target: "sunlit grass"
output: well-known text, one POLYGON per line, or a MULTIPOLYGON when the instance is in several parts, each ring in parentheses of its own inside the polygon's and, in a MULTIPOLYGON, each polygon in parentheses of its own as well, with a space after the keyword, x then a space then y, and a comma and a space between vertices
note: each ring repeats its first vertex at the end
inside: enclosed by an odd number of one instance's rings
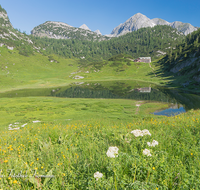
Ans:
MULTIPOLYGON (((150 103, 147 101, 143 101, 139 109, 136 107, 137 102, 136 100, 120 99, 95 99, 65 98, 43 97, 22 97, 18 98, 0 98, 0 130, 7 130, 10 124, 19 123, 18 126, 19 127, 24 124, 28 123, 32 123, 32 121, 38 120, 42 122, 50 122, 54 124, 68 124, 74 121, 81 121, 93 119, 107 119, 111 121, 115 120, 122 121, 132 121, 133 117, 136 118, 145 117, 149 117, 149 113, 151 113, 159 109, 165 108, 169 105, 165 103, 157 103, 159 102, 150 103)), ((159 117, 153 115, 151 117, 159 117)))
POLYGON ((6 131, 2 132, 0 144, 0 165, 2 170, 1 175, 2 175, 0 188, 29 189, 33 188, 54 189, 116 189, 184 189, 197 189, 200 185, 199 179, 200 161, 199 127, 200 111, 191 111, 178 116, 172 117, 148 118, 144 119, 140 118, 134 119, 130 122, 114 121, 109 123, 108 120, 94 120, 74 122, 65 125, 61 124, 56 125, 49 123, 41 123, 29 124, 22 129, 14 131, 6 131), (136 129, 144 130, 148 129, 151 135, 136 137, 130 132, 136 129), (116 147, 119 149, 117 157, 111 158, 106 155, 109 147, 116 147), (94 173, 98 171, 104 175, 96 181, 94 173), (158 145, 149 147, 147 143, 154 140, 158 141, 158 145), (151 156, 144 155, 143 152, 147 148, 150 152, 151 156), (9 169, 13 170, 9 177, 9 169), (22 177, 16 177, 19 173, 22 177))

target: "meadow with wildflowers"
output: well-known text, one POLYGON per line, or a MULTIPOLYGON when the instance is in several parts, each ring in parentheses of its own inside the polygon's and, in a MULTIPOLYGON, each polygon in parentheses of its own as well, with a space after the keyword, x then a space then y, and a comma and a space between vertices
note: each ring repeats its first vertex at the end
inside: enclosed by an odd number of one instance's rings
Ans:
MULTIPOLYGON (((180 115, 172 117, 157 116, 149 113, 168 107, 168 103, 163 103, 123 99, 97 99, 41 97, 26 97, 6 98, 2 96, 0 103, 0 190, 17 190, 42 189, 51 190, 63 189, 82 190, 106 189, 110 190, 154 189, 158 190, 173 189, 200 189, 200 141, 199 137, 200 127, 199 123, 200 117, 200 111, 192 110, 180 115)), ((113 62, 109 61, 101 70, 97 71, 91 67, 80 68, 77 59, 65 59, 54 55, 54 62, 50 61, 48 56, 44 56, 37 53, 33 56, 25 57, 18 54, 17 50, 9 51, 4 47, 0 47, 2 68, 0 71, 1 87, 0 91, 3 92, 16 89, 43 88, 59 86, 65 86, 71 83, 89 81, 131 80, 135 79, 156 84, 164 84, 173 80, 167 77, 163 78, 158 66, 153 61, 151 65, 131 62, 127 65, 122 59, 122 70, 120 65, 113 68, 113 62), (76 79, 77 74, 84 78, 76 79), (155 75, 157 70, 161 75, 155 75)))
POLYGON ((200 150, 199 128, 200 112, 192 110, 188 112, 174 117, 144 117, 132 118, 131 122, 127 120, 113 120, 108 117, 85 120, 78 120, 67 123, 56 124, 51 122, 44 122, 29 123, 18 130, 5 130, 1 133, 0 146, 0 189, 92 189, 179 189, 198 189, 200 186, 200 150))

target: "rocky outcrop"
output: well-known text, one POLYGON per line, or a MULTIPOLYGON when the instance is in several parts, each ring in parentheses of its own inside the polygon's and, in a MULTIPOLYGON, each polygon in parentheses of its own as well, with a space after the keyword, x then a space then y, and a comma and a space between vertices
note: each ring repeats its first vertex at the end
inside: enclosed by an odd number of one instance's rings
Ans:
POLYGON ((197 30, 196 27, 195 27, 188 23, 183 23, 178 21, 174 21, 176 22, 170 23, 171 28, 172 27, 175 28, 179 31, 186 35, 187 35, 197 30))
POLYGON ((176 28, 179 32, 181 32, 185 35, 197 30, 197 27, 195 27, 188 23, 184 23, 177 21, 170 23, 162 19, 158 18, 150 19, 144 15, 140 13, 137 13, 126 21, 126 22, 121 24, 115 28, 113 30, 109 36, 113 37, 117 37, 133 31, 135 31, 141 28, 149 27, 153 27, 157 25, 168 25, 172 27, 172 28, 176 28))
POLYGON ((12 27, 12 24, 11 24, 6 11, 0 6, 0 26, 11 27, 12 27))
POLYGON ((84 24, 78 28, 71 26, 65 23, 59 22, 48 21, 34 28, 31 32, 32 35, 39 37, 45 37, 57 39, 74 39, 94 41, 100 41, 109 39, 108 37, 100 35, 95 32, 92 31, 84 24))

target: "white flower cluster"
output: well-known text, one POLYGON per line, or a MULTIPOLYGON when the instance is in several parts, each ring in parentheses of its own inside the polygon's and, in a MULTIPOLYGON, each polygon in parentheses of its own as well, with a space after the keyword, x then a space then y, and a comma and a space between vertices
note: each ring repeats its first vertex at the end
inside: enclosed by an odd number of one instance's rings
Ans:
MULTIPOLYGON (((130 132, 136 137, 147 135, 150 135, 151 137, 151 132, 150 134, 149 130, 146 129, 142 130, 137 129, 130 132)), ((120 150, 116 147, 109 147, 109 148, 106 154, 107 154, 108 157, 113 158, 118 157, 118 150, 120 150)), ((98 172, 94 173, 94 179, 95 177, 97 181, 98 179, 103 177, 103 174, 97 171, 98 172)), ((148 142, 147 143, 148 146, 152 146, 154 147, 159 144, 158 143, 156 140, 152 140, 154 141, 152 143, 148 142)), ((148 156, 152 156, 150 152, 150 150, 146 149, 144 149, 143 152, 144 155, 148 156)))
POLYGON ((94 173, 94 179, 95 177, 97 181, 98 179, 103 177, 103 174, 97 171, 97 172, 94 173))
POLYGON ((147 143, 148 146, 153 146, 154 148, 157 144, 158 146, 158 142, 155 140, 154 139, 152 143, 148 142, 147 143))
MULTIPOLYGON (((150 135, 151 137, 151 132, 150 134, 149 130, 146 129, 142 130, 137 129, 130 132, 136 137, 147 135, 150 135)), ((147 145, 151 147, 151 146, 156 147, 154 146, 158 145, 158 142, 155 140, 154 139, 152 143, 148 142, 147 141, 147 145)), ((148 156, 152 156, 150 152, 150 150, 146 149, 144 151, 143 149, 143 154, 148 156)))
POLYGON ((146 149, 144 151, 143 149, 143 154, 149 156, 153 156, 150 154, 150 150, 146 149))
POLYGON ((137 129, 130 132, 136 137, 147 135, 150 135, 151 137, 151 133, 146 129, 142 130, 137 129))
MULTIPOLYGON (((118 150, 120 150, 116 147, 109 147, 109 148, 106 154, 107 154, 108 157, 113 158, 118 157, 118 150)), ((97 172, 94 173, 94 179, 95 177, 97 181, 98 179, 103 177, 103 174, 97 171, 97 172)))
POLYGON ((108 157, 113 158, 118 157, 118 150, 120 150, 116 147, 109 147, 109 148, 106 154, 107 154, 108 157))

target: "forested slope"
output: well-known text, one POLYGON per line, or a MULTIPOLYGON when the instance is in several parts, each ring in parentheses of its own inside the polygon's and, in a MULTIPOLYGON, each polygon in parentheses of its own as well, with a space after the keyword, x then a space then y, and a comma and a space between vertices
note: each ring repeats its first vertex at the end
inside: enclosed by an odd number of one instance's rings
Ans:
POLYGON ((198 29, 198 30, 186 36, 185 40, 181 44, 177 45, 176 49, 172 51, 169 52, 160 62, 163 66, 164 71, 170 72, 174 75, 181 76, 179 77, 183 76, 182 81, 182 86, 187 86, 191 84, 198 86, 200 81, 200 29, 198 29))
POLYGON ((64 40, 60 39, 60 40, 45 38, 41 38, 32 36, 32 40, 39 46, 45 49, 44 53, 49 54, 54 53, 66 57, 75 57, 79 58, 83 57, 88 58, 92 57, 97 59, 101 58, 106 59, 114 55, 123 53, 128 54, 134 57, 143 56, 148 56, 155 57, 163 54, 167 52, 171 49, 176 47, 177 44, 181 42, 184 38, 183 34, 174 29, 169 26, 156 26, 152 28, 143 28, 136 31, 117 38, 113 38, 109 40, 99 42, 95 41, 82 41, 74 39, 70 40, 64 40))

